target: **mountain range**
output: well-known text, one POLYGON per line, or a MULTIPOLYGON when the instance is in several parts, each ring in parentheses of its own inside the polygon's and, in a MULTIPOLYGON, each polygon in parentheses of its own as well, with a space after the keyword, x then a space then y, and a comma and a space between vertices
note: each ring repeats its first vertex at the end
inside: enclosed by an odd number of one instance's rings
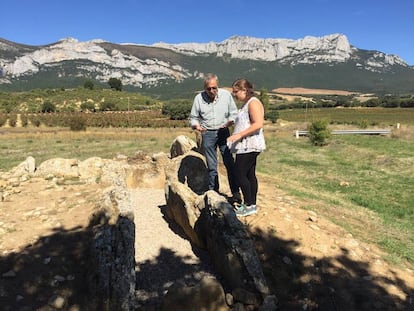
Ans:
POLYGON ((335 89, 363 92, 386 93, 414 93, 414 67, 410 66, 400 57, 383 53, 379 51, 358 49, 350 44, 347 37, 342 34, 332 34, 321 37, 308 36, 298 40, 282 39, 263 39, 251 37, 233 36, 221 42, 169 44, 163 42, 150 45, 131 43, 118 44, 100 40, 81 42, 73 38, 67 38, 44 46, 32 46, 13 42, 0 38, 0 90, 26 90, 36 88, 67 88, 81 86, 87 79, 106 87, 110 78, 120 79, 124 88, 163 98, 186 97, 193 96, 194 92, 202 87, 202 79, 206 73, 211 72, 218 74, 221 86, 229 86, 236 78, 245 77, 253 81, 257 88, 297 87, 335 89))

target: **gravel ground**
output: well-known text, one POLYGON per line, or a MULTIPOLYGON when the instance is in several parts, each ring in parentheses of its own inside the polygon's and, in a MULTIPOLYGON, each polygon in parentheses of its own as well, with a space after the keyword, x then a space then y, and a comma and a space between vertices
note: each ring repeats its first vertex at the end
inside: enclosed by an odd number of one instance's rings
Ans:
POLYGON ((181 282, 190 286, 197 284, 204 277, 215 277, 208 255, 205 251, 194 248, 186 238, 182 230, 174 223, 167 219, 164 213, 166 207, 164 190, 160 189, 144 189, 140 188, 131 190, 131 196, 135 211, 136 240, 135 245, 136 252, 135 256, 137 265, 136 268, 136 295, 138 304, 146 306, 151 305, 158 305, 161 301, 162 296, 166 293, 168 287, 177 282, 181 282))

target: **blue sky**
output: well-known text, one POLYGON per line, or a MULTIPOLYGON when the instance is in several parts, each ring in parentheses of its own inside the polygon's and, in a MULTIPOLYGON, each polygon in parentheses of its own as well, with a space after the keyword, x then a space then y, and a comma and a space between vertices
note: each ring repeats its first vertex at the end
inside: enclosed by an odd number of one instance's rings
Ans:
POLYGON ((220 42, 234 35, 250 36, 260 38, 276 38, 299 39, 309 35, 318 37, 334 33, 346 34, 351 45, 361 49, 376 50, 389 54, 398 55, 410 65, 414 65, 414 0, 290 0, 286 1, 266 0, 229 0, 213 1, 179 0, 174 1, 162 0, 141 1, 135 0, 9 0, 0 2, 0 37, 12 41, 32 45, 40 45, 52 43, 67 37, 72 37, 82 41, 101 39, 116 43, 152 44, 158 42, 174 43, 193 42, 220 42))

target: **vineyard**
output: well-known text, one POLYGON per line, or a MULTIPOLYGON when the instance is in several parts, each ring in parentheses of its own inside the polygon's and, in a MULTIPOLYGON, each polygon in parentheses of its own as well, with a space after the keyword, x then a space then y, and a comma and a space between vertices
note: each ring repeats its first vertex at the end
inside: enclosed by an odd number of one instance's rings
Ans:
POLYGON ((414 125, 414 108, 394 108, 372 107, 359 107, 357 108, 321 108, 299 109, 279 110, 279 114, 280 118, 287 121, 302 122, 312 122, 318 120, 325 120, 331 124, 349 124, 364 128, 370 126, 382 125, 389 126, 396 125, 397 123, 410 125, 414 125))
POLYGON ((169 128, 180 127, 184 127, 188 126, 188 120, 171 120, 169 116, 165 115, 159 110, 151 110, 149 111, 117 112, 96 112, 92 113, 76 112, 37 113, 19 114, 14 113, 6 114, 0 114, 0 126, 19 127, 38 127, 42 126, 51 127, 68 127, 74 130, 81 130, 87 127, 102 128, 157 128, 164 127, 169 128))

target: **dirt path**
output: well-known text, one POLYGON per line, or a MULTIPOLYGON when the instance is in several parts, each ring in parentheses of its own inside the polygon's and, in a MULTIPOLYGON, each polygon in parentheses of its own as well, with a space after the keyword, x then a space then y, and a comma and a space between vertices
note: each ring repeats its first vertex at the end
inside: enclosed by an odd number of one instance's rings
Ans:
POLYGON ((170 222, 164 217, 165 203, 165 197, 164 190, 160 189, 141 189, 130 190, 130 192, 135 211, 136 240, 135 244, 137 280, 136 296, 140 304, 147 305, 158 304, 169 286, 178 281, 190 286, 197 284, 204 277, 214 277, 210 263, 207 254, 203 251, 194 248, 186 238, 182 230, 175 224, 170 222))

